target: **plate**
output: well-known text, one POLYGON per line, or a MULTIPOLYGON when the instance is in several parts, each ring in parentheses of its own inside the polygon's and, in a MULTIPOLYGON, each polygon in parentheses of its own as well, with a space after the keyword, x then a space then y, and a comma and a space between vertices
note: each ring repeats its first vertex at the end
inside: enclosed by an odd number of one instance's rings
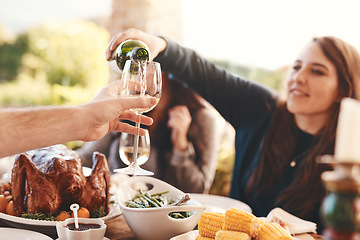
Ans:
POLYGON ((8 240, 53 240, 50 237, 40 233, 32 231, 22 229, 18 229, 10 228, 0 227, 0 234, 1 238, 8 240))
MULTIPOLYGON (((198 230, 194 230, 189 232, 170 238, 172 239, 169 240, 196 240, 196 237, 199 236, 199 232, 198 230)), ((296 237, 292 237, 293 240, 313 240, 315 239, 311 236, 307 234, 303 234, 301 235, 296 235, 296 237)))
MULTIPOLYGON (((57 234, 56 229, 56 225, 57 221, 51 221, 39 220, 29 219, 13 216, 6 214, 0 212, 0 219, 8 225, 14 227, 22 229, 32 230, 46 234, 52 235, 57 234)), ((122 214, 120 208, 117 204, 110 204, 109 213, 105 216, 99 219, 105 220, 105 222, 114 218, 122 214)), ((91 168, 83 167, 83 171, 85 176, 89 176, 91 173, 91 168)), ((8 182, 9 180, 4 178, 3 175, 0 182, 8 182)), ((111 195, 110 200, 114 199, 111 195)))
POLYGON ((195 240, 198 235, 199 235, 199 231, 198 230, 194 230, 189 232, 170 238, 172 239, 169 240, 195 240))
POLYGON ((252 209, 246 204, 238 200, 233 199, 228 197, 220 196, 216 195, 206 194, 190 193, 192 199, 193 199, 199 202, 203 205, 207 207, 205 211, 218 212, 226 213, 225 212, 226 210, 231 208, 235 208, 240 209, 246 211, 250 213, 252 212, 252 209))
MULTIPOLYGON (((50 221, 40 220, 28 219, 15 216, 7 215, 9 214, 0 213, 0 219, 2 220, 10 226, 22 229, 32 230, 34 231, 52 235, 56 234, 56 225, 57 221, 50 221)), ((101 219, 105 221, 105 222, 118 216, 122 213, 118 205, 111 204, 110 206, 109 213, 105 216, 99 219, 101 219)))

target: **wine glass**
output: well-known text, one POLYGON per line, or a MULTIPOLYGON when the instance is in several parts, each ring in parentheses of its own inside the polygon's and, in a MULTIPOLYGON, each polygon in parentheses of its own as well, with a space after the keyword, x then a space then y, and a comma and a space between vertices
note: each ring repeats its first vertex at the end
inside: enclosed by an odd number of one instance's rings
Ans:
MULTIPOLYGON (((124 67, 122 74, 122 78, 123 86, 120 96, 151 96, 156 98, 158 103, 159 99, 160 100, 162 88, 162 79, 160 63, 152 61, 153 62, 136 62, 131 60, 127 60, 124 67)), ((134 136, 133 153, 133 159, 129 166, 125 168, 120 169, 116 169, 113 171, 123 173, 131 175, 153 175, 153 172, 142 169, 137 162, 138 158, 138 147, 139 138, 138 134, 134 136)), ((139 115, 139 119, 136 123, 136 127, 140 130, 140 118, 142 113, 147 112, 153 109, 156 104, 149 108, 136 108, 130 109, 139 115)))
MULTIPOLYGON (((134 142, 135 135, 130 134, 126 133, 121 133, 119 141, 119 152, 120 158, 124 164, 129 165, 133 162, 134 142)), ((143 136, 139 136, 138 151, 137 159, 137 163, 139 166, 145 163, 149 159, 150 149, 150 139, 148 131, 146 129, 146 134, 143 136)))

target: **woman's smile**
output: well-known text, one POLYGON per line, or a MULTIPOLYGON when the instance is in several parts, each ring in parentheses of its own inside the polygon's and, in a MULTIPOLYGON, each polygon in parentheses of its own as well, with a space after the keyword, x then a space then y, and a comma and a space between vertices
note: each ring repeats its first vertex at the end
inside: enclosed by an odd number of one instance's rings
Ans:
POLYGON ((303 90, 300 88, 294 87, 296 88, 291 88, 290 90, 289 97, 310 97, 310 95, 304 90, 303 90))

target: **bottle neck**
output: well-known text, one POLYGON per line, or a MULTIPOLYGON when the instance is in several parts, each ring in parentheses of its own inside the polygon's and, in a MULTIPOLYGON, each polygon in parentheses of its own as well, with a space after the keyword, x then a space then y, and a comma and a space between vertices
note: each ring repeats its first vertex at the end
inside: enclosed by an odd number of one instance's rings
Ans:
POLYGON ((114 53, 113 59, 109 61, 110 66, 113 71, 117 73, 121 73, 125 65, 126 60, 131 60, 134 62, 140 62, 145 63, 149 62, 150 58, 150 52, 147 48, 143 47, 135 46, 128 46, 127 47, 125 43, 121 44, 114 53))
POLYGON ((128 53, 129 59, 136 62, 141 61, 146 62, 144 61, 149 61, 149 52, 144 48, 136 48, 134 49, 128 53))

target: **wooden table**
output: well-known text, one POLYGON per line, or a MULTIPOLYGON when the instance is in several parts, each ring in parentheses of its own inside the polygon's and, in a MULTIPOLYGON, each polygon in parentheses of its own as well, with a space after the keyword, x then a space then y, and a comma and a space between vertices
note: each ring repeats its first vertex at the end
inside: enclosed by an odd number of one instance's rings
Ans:
MULTIPOLYGON (((107 228, 105 236, 111 240, 136 240, 136 238, 135 234, 131 231, 122 215, 119 216, 113 219, 106 221, 107 228)), ((0 219, 0 227, 8 227, 12 228, 14 227, 10 226, 4 221, 0 219)), ((46 234, 50 237, 54 239, 58 238, 57 234, 53 235, 46 234)))
MULTIPOLYGON (((136 238, 126 223, 126 222, 122 215, 106 222, 107 226, 107 230, 105 236, 109 238, 111 240, 136 240, 136 238)), ((319 240, 323 239, 321 235, 314 234, 310 234, 315 240, 319 240)))
POLYGON ((126 222, 122 214, 119 216, 106 222, 107 228, 105 236, 111 240, 134 240, 136 239, 135 234, 131 231, 126 222))
MULTIPOLYGON (((136 240, 136 236, 134 234, 130 229, 127 224, 122 214, 119 216, 106 222, 107 228, 105 236, 111 240, 136 240)), ((315 239, 315 240, 319 240, 324 239, 320 236, 321 235, 311 234, 315 239)), ((0 227, 8 227, 1 219, 0 221, 0 227)), ((51 238, 55 239, 58 237, 56 236, 50 236, 51 238)))

